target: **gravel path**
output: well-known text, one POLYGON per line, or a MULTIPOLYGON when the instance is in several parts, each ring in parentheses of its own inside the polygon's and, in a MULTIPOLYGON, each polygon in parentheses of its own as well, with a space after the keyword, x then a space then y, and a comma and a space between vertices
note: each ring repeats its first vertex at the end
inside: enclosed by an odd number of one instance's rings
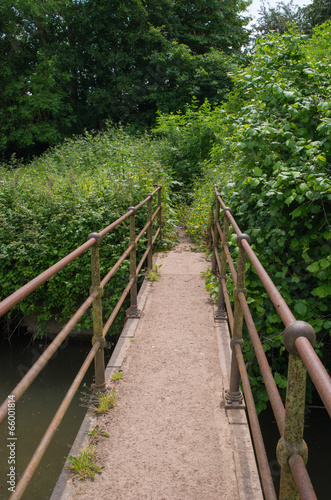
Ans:
POLYGON ((186 500, 236 500, 240 497, 237 486, 233 448, 233 435, 224 408, 220 405, 223 390, 213 318, 213 306, 205 289, 201 272, 209 266, 203 254, 192 251, 188 240, 182 233, 179 245, 169 253, 158 257, 157 264, 162 264, 160 280, 152 285, 135 336, 122 367, 125 376, 117 385, 118 402, 110 413, 98 418, 98 425, 109 433, 109 438, 101 438, 97 446, 97 459, 104 467, 101 475, 96 476, 93 481, 76 482, 74 499, 159 500, 177 499, 186 500))

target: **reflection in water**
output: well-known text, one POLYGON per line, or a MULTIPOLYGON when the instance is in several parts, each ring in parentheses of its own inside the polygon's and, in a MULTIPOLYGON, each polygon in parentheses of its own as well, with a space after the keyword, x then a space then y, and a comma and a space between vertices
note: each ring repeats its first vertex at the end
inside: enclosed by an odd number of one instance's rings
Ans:
MULTIPOLYGON (((49 362, 31 386, 16 405, 16 472, 18 479, 23 472, 56 412, 58 407, 74 379, 91 346, 90 342, 69 341, 49 362)), ((86 412, 86 408, 80 406, 80 391, 85 390, 81 387, 73 400, 35 474, 23 497, 26 500, 43 500, 49 498, 86 412)), ((13 341, 11 347, 6 341, 0 345, 0 397, 1 403, 32 365, 43 351, 44 347, 44 342, 29 344, 30 335, 23 335, 13 341)), ((7 421, 0 426, 0 482, 2 486, 0 490, 0 500, 8 499, 9 495, 7 480, 7 475, 9 471, 8 456, 9 450, 7 446, 8 436, 7 421)), ((83 382, 90 386, 93 378, 93 362, 83 382)))

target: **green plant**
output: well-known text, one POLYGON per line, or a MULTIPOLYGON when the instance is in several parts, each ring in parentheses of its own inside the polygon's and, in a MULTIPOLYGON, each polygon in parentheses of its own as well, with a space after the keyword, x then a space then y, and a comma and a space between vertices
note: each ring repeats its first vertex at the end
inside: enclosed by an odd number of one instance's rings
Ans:
POLYGON ((157 281, 160 279, 160 275, 159 271, 162 266, 162 264, 160 265, 154 264, 152 269, 147 271, 147 279, 152 283, 157 281))
POLYGON ((69 456, 68 459, 70 463, 70 470, 80 479, 93 478, 96 474, 100 474, 103 469, 96 464, 95 455, 95 446, 89 445, 86 449, 81 452, 79 452, 78 456, 69 456))
POLYGON ((99 391, 98 390, 95 394, 96 398, 96 402, 92 404, 92 409, 98 414, 105 413, 115 406, 116 402, 116 397, 115 390, 106 390, 105 392, 99 391))
POLYGON ((120 371, 113 373, 111 376, 112 380, 117 381, 121 379, 123 379, 123 377, 124 375, 122 371, 120 371))
POLYGON ((89 436, 90 444, 96 444, 98 441, 100 437, 109 437, 109 434, 102 429, 97 426, 95 426, 92 430, 86 431, 85 434, 87 434, 89 436))
MULTIPOLYGON (((167 224, 168 213, 172 218, 168 191, 169 179, 159 162, 157 144, 144 137, 130 136, 120 128, 109 128, 105 133, 89 134, 66 141, 60 146, 52 149, 26 166, 15 163, 14 168, 0 167, 0 301, 12 293, 86 241, 88 234, 94 231, 99 231, 127 212, 129 206, 138 204, 152 190, 155 182, 162 183, 162 218, 164 239, 169 241, 174 222, 167 224)), ((23 315, 35 314, 43 326, 38 328, 37 335, 46 335, 47 322, 51 317, 60 323, 67 321, 86 298, 90 285, 90 254, 85 252, 17 306, 23 315)), ((102 277, 112 267, 127 247, 129 242, 129 221, 125 221, 103 238, 100 250, 100 264, 102 277)), ((123 291, 123 285, 129 274, 129 264, 125 261, 104 291, 103 311, 105 319, 110 315, 123 291)), ((137 232, 145 226, 147 215, 147 204, 139 210, 135 217, 137 232)), ((90 309, 78 323, 78 329, 92 328, 92 315, 90 309)), ((143 238, 137 248, 137 258, 141 257, 145 249, 143 238)), ((124 321, 124 313, 120 312, 115 328, 124 321)))

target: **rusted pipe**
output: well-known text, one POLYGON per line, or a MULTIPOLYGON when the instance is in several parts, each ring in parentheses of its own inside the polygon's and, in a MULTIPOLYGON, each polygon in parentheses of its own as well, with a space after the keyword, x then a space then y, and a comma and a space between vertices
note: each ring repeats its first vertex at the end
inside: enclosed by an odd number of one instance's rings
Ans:
POLYGON ((267 457, 258 418, 252 393, 240 345, 235 343, 234 347, 235 353, 239 367, 241 379, 244 391, 250 424, 250 428, 252 433, 254 444, 254 448, 256 453, 262 484, 264 495, 267 500, 277 500, 267 457))
POLYGON ((301 456, 294 454, 289 459, 289 463, 298 491, 301 500, 317 500, 317 498, 305 465, 301 456))
POLYGON ((248 242, 244 241, 242 243, 246 253, 250 260, 261 281, 271 300, 278 314, 284 323, 285 327, 294 322, 295 318, 285 301, 260 262, 255 253, 250 246, 248 242))
POLYGON ((124 290, 120 298, 108 319, 103 329, 103 337, 105 337, 117 314, 125 299, 130 291, 131 287, 132 287, 135 280, 134 276, 133 278, 131 278, 127 286, 124 290))
POLYGON ((157 237, 161 231, 161 228, 158 228, 152 240, 152 246, 153 246, 157 238, 157 237))
POLYGON ((102 280, 100 284, 103 287, 103 289, 110 279, 116 272, 125 259, 127 258, 131 251, 133 247, 133 244, 131 244, 125 251, 120 258, 113 267, 102 280))
MULTIPOLYGON (((228 245, 227 244, 223 247, 224 249, 229 267, 235 284, 236 284, 237 278, 237 274, 232 258, 228 245)), ((219 232, 222 242, 224 241, 223 236, 219 223, 218 222, 217 228, 219 232)))
POLYGON ((283 435, 285 416, 285 411, 283 403, 281 399, 269 365, 261 342, 259 337, 244 294, 239 292, 239 298, 244 315, 246 325, 248 329, 255 353, 269 398, 281 437, 283 435))
MULTIPOLYGON (((30 386, 34 380, 54 354, 59 347, 79 320, 92 304, 99 292, 94 291, 85 301, 76 312, 57 336, 42 354, 13 390, 10 394, 15 396, 16 403, 30 386)), ((8 397, 1 406, 0 409, 0 424, 3 422, 7 415, 8 401, 8 397)))
POLYGON ((0 303, 0 317, 7 312, 13 307, 29 295, 40 286, 62 269, 87 250, 94 244, 95 239, 89 240, 62 259, 32 280, 9 296, 0 303))
POLYGON ((23 474, 15 489, 15 492, 10 496, 10 500, 17 500, 21 498, 39 464, 60 424, 74 396, 96 353, 100 346, 100 342, 98 340, 91 349, 82 366, 74 380, 61 404, 48 428, 23 474))
POLYGON ((331 379, 308 339, 304 337, 298 337, 295 341, 295 346, 301 358, 303 363, 309 374, 331 418, 331 379))

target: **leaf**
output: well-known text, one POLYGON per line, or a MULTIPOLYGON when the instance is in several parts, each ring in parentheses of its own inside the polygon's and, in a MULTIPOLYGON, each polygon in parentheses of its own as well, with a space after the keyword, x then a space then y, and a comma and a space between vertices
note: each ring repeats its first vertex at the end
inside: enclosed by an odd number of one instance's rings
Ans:
POLYGON ((294 306, 295 311, 300 315, 303 316, 307 313, 307 308, 304 302, 302 301, 298 302, 296 302, 296 304, 294 306))
POLYGON ((324 298, 331 294, 331 293, 327 286, 321 286, 316 288, 312 291, 312 295, 316 296, 320 298, 324 298))
POLYGON ((319 262, 317 261, 307 267, 306 269, 310 272, 313 273, 317 273, 315 272, 319 271, 319 262))

